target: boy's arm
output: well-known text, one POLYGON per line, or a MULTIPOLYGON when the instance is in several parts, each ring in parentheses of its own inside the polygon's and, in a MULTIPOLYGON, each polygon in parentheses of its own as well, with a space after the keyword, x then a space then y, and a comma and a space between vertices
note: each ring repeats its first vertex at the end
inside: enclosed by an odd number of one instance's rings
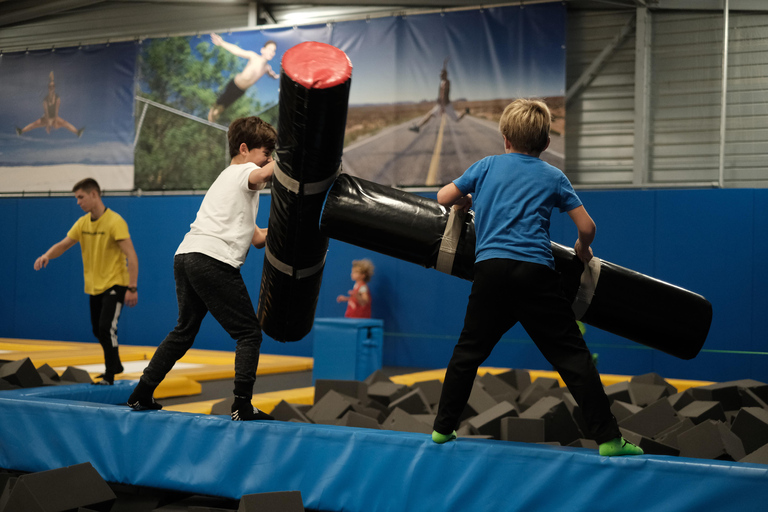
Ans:
MULTIPOLYGON (((129 279, 129 288, 136 288, 138 279, 138 258, 134 247, 130 238, 120 240, 116 240, 118 245, 127 258, 129 279)), ((127 290, 125 296, 125 304, 131 307, 135 306, 138 301, 138 292, 127 290)))
POLYGON ((252 238, 252 245, 258 249, 264 248, 265 247, 268 228, 260 228, 256 224, 252 238))
POLYGON ((595 237, 596 230, 596 226, 593 220, 589 215, 583 205, 567 212, 578 229, 579 237, 574 245, 574 249, 577 255, 582 261, 586 263, 590 261, 592 257, 592 251, 590 246, 595 237))
POLYGON ((267 65, 267 74, 274 79, 279 79, 280 77, 280 75, 273 70, 270 65, 267 65))
POLYGON ((67 237, 65 238, 48 249, 43 255, 36 259, 34 266, 35 271, 47 266, 50 259, 54 259, 62 255, 66 251, 77 243, 77 240, 67 237))
POLYGON ((438 191, 437 198, 438 203, 449 208, 454 205, 463 210, 468 211, 472 204, 472 198, 471 194, 464 195, 454 183, 449 183, 438 191))
POLYGON ((215 46, 219 46, 235 56, 248 59, 252 57, 255 53, 255 52, 244 50, 236 45, 229 43, 225 41, 217 34, 211 32, 211 38, 212 42, 215 46))
POLYGON ((249 174, 248 181, 250 190, 257 190, 262 188, 262 184, 268 183, 271 179, 274 172, 275 161, 273 160, 260 168, 255 169, 249 174))

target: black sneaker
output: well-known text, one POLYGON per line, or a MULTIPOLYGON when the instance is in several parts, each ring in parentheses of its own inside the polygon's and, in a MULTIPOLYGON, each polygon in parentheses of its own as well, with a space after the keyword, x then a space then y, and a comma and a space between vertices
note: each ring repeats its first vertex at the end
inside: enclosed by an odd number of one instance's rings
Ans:
POLYGON ((256 408, 251 406, 250 408, 236 409, 231 412, 231 419, 234 421, 242 421, 265 420, 274 420, 274 417, 256 408))
POLYGON ((158 410, 162 409, 162 405, 158 403, 152 398, 150 403, 143 403, 139 400, 132 402, 129 400, 126 405, 132 408, 133 410, 138 411, 158 410))

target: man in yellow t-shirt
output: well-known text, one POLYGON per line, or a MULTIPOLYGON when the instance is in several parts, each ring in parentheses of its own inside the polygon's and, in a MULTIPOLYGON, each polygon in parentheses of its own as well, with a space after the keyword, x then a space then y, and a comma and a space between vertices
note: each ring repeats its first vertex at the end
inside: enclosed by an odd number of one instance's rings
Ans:
POLYGON ((85 178, 72 187, 78 204, 86 214, 77 220, 65 238, 51 247, 34 262, 34 269, 39 270, 47 266, 50 260, 59 256, 80 241, 84 271, 85 293, 90 295, 90 313, 93 332, 104 349, 105 371, 99 384, 113 384, 115 375, 123 372, 118 349, 117 324, 123 304, 133 307, 137 304, 138 259, 130 237, 127 224, 121 216, 105 206, 101 197, 101 189, 95 179, 85 178))

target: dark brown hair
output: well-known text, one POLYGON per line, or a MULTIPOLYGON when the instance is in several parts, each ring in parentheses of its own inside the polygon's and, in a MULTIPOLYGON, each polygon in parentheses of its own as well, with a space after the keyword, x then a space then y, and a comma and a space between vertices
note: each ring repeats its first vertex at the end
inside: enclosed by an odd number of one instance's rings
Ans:
POLYGON ((101 194, 101 190, 99 184, 94 179, 90 178, 86 178, 76 183, 73 187, 72 192, 77 192, 78 190, 82 190, 87 193, 89 193, 94 190, 96 190, 100 196, 101 194))
POLYGON ((239 153, 240 144, 245 143, 249 150, 261 148, 267 149, 270 154, 275 150, 277 136, 276 130, 269 124, 257 117, 253 116, 234 120, 229 126, 228 137, 230 157, 236 157, 239 153))

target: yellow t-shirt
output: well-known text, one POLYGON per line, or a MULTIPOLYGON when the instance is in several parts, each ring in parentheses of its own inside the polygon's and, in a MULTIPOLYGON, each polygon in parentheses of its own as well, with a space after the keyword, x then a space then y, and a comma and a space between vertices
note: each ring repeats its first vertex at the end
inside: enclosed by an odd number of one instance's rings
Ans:
POLYGON ((115 285, 129 286, 129 276, 127 268, 127 259, 116 241, 130 238, 127 224, 121 216, 108 208, 97 221, 92 221, 89 213, 80 218, 67 233, 68 237, 80 242, 84 272, 85 293, 92 295, 98 295, 115 285))

